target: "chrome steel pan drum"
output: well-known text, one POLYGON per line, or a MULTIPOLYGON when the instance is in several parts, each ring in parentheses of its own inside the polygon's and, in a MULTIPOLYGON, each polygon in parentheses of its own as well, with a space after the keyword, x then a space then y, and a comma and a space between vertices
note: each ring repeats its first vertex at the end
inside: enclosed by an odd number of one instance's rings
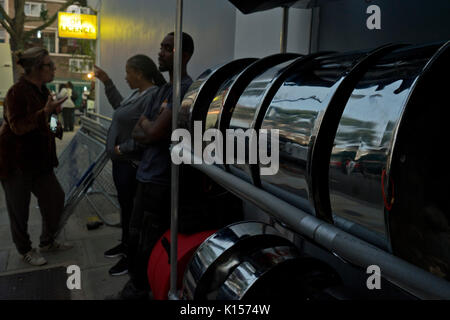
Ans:
POLYGON ((297 249, 293 246, 279 246, 261 249, 250 255, 244 258, 242 262, 236 267, 219 289, 218 300, 249 300, 258 301, 270 299, 271 301, 275 300, 293 300, 296 302, 304 300, 330 299, 330 296, 323 291, 328 288, 338 286, 341 281, 334 271, 329 267, 316 259, 309 257, 299 255, 297 249))
POLYGON ((256 58, 245 58, 232 61, 232 62, 209 69, 202 73, 192 85, 191 85, 182 102, 178 118, 178 125, 179 127, 188 129, 192 134, 194 133, 193 129, 194 121, 202 121, 202 127, 205 128, 206 115, 210 104, 214 97, 214 95, 226 80, 241 72, 247 66, 257 60, 256 58))
MULTIPOLYGON (((425 209, 426 204, 418 199, 425 197, 430 200, 435 197, 427 195, 426 189, 436 183, 423 183, 428 180, 424 172, 429 170, 426 164, 418 159, 433 145, 436 151, 442 146, 436 142, 446 143, 437 132, 445 133, 444 127, 439 127, 436 116, 443 113, 442 93, 436 90, 442 80, 435 77, 429 77, 426 84, 427 88, 420 93, 420 79, 434 64, 440 68, 434 58, 442 44, 431 45, 400 48, 382 57, 374 62, 356 85, 345 107, 335 135, 329 167, 329 196, 334 223, 341 228, 386 250, 392 251, 389 228, 389 216, 397 221, 399 214, 403 215, 402 226, 398 225, 394 237, 405 233, 406 227, 411 225, 415 212, 425 209), (398 169, 409 166, 410 171, 394 178, 391 173, 394 162, 398 169), (404 135, 402 140, 397 139, 400 122, 408 136, 404 135), (401 186, 404 191, 402 198, 396 198, 396 192, 401 186), (400 153, 393 159, 393 148, 399 149, 400 153), (410 180, 409 184, 404 183, 397 186, 395 182, 410 180), (423 102, 418 104, 414 94, 423 102), (412 181, 410 177, 415 177, 416 183, 412 181), (427 138, 420 137, 425 133, 427 138), (406 148, 414 149, 406 152, 406 148)), ((418 228, 423 229, 423 222, 416 221, 418 228)), ((438 160, 434 164, 443 163, 438 160)))
POLYGON ((347 75, 361 59, 365 56, 365 52, 356 52, 347 54, 337 54, 321 57, 298 64, 295 68, 290 68, 284 82, 280 84, 271 102, 266 110, 261 110, 264 114, 261 129, 279 129, 279 146, 280 164, 279 171, 274 175, 260 176, 262 187, 282 199, 311 214, 315 214, 310 177, 310 165, 313 147, 325 112, 332 113, 336 111, 327 108, 331 100, 347 75))
POLYGON ((220 230, 205 240, 195 253, 187 267, 183 282, 183 292, 184 298, 189 300, 198 299, 202 300, 209 299, 216 299, 218 289, 223 283, 236 266, 240 264, 242 259, 258 250, 275 246, 291 245, 290 241, 282 237, 276 229, 269 225, 261 222, 251 221, 241 222, 230 225, 220 230))

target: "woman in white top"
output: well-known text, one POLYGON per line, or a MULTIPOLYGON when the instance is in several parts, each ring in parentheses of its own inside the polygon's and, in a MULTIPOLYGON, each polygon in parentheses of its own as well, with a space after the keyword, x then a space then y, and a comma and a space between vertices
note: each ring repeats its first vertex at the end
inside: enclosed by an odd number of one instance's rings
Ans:
POLYGON ((61 87, 60 91, 57 96, 60 99, 66 97, 67 97, 67 99, 62 105, 62 111, 63 121, 64 131, 73 131, 74 127, 74 113, 75 105, 73 101, 71 99, 72 93, 72 89, 66 84, 61 87))

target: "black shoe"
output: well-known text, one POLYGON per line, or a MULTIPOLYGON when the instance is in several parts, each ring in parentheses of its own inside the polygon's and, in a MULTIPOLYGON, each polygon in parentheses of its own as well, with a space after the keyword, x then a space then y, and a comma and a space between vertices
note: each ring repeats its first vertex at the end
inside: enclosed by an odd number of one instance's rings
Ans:
POLYGON ((105 250, 104 256, 108 258, 114 258, 122 256, 125 256, 124 247, 122 243, 115 247, 106 251, 105 250))
POLYGON ((117 264, 116 264, 109 270, 109 274, 113 276, 117 276, 124 275, 128 273, 128 261, 126 257, 122 257, 117 264))
POLYGON ((125 285, 123 289, 117 294, 113 296, 110 296, 106 297, 106 300, 149 300, 150 298, 149 291, 136 288, 136 287, 130 279, 125 285))

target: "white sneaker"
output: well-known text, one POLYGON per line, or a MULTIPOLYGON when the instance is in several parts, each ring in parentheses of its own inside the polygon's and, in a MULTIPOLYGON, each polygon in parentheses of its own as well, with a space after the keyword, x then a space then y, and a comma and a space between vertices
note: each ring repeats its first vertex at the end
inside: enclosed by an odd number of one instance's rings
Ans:
POLYGON ((49 245, 42 247, 39 248, 40 252, 47 252, 64 251, 73 248, 73 245, 65 243, 60 243, 55 241, 49 245))
POLYGON ((35 266, 39 266, 43 265, 47 263, 47 260, 34 248, 31 250, 23 255, 23 260, 31 265, 35 266))

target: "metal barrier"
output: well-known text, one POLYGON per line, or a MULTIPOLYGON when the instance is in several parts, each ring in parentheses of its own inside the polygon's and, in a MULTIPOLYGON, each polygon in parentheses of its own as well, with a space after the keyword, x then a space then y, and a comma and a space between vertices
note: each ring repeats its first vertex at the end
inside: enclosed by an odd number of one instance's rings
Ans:
MULTIPOLYGON (((90 187, 85 194, 86 199, 102 221, 107 225, 111 226, 120 227, 120 223, 110 222, 104 217, 99 209, 93 196, 99 194, 103 196, 103 198, 110 202, 115 208, 120 209, 120 206, 117 199, 117 193, 112 180, 112 164, 108 157, 102 169, 93 181, 90 187)), ((95 113, 87 112, 87 116, 80 117, 82 128, 85 132, 93 138, 105 145, 108 129, 93 119, 102 119, 111 122, 111 118, 95 113)))
MULTIPOLYGON (((85 198, 101 220, 107 225, 112 226, 120 226, 120 223, 111 222, 106 219, 98 208, 98 204, 92 196, 96 194, 100 194, 115 207, 119 209, 116 191, 112 179, 111 163, 106 153, 105 143, 106 143, 107 128, 91 118, 80 116, 81 127, 72 139, 68 146, 64 149, 59 158, 59 165, 55 173, 66 195, 65 200, 64 212, 62 216, 58 233, 62 230, 67 221, 80 201, 85 198)), ((111 121, 111 119, 100 115, 90 114, 99 118, 111 121)))

